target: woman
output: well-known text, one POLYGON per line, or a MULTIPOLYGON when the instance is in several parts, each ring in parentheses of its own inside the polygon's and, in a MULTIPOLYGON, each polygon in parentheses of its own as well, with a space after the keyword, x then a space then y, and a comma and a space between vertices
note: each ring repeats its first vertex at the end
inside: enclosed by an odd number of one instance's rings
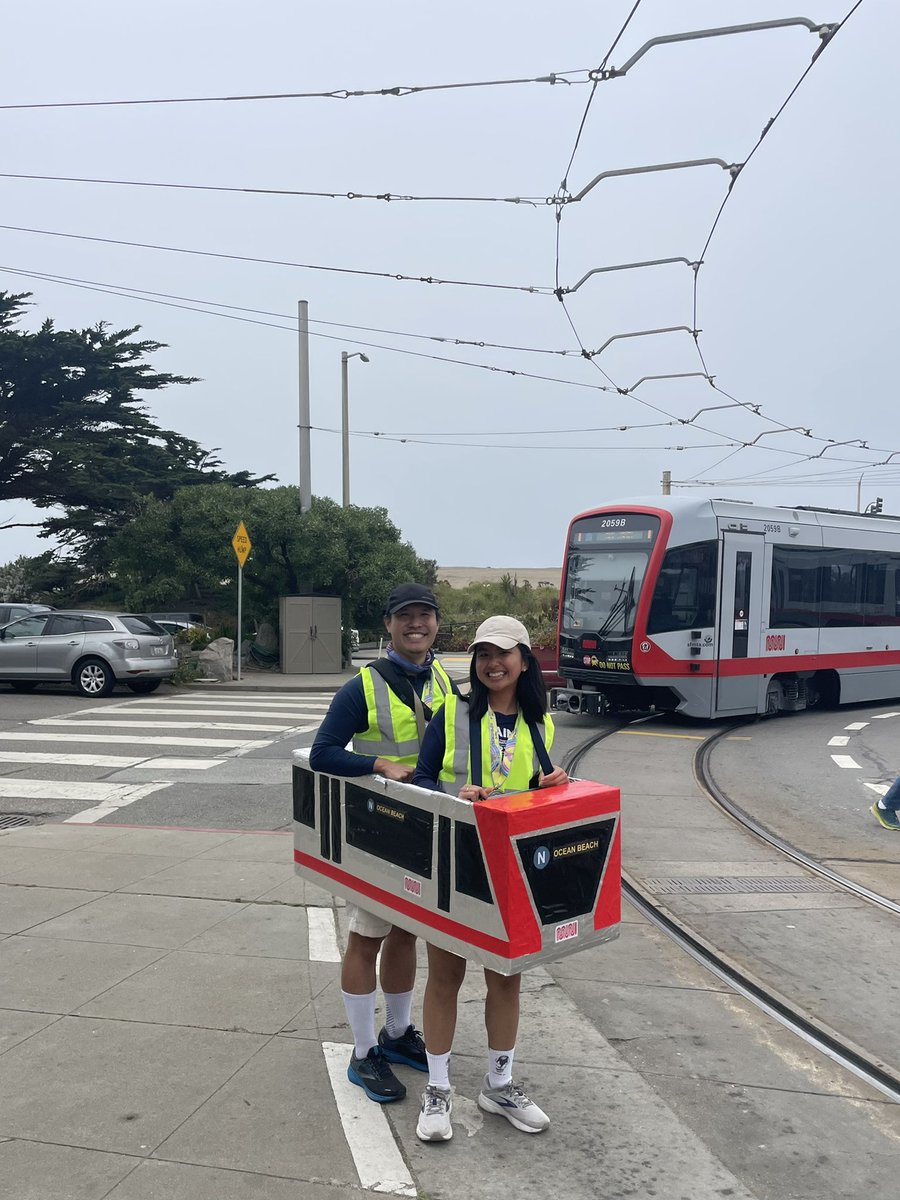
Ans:
MULTIPOLYGON (((553 767, 547 754, 555 730, 547 711, 546 687, 525 626, 513 617, 493 616, 481 624, 469 649, 474 652, 470 671, 470 697, 449 696, 426 730, 412 783, 448 793, 476 802, 499 793, 567 783, 568 777, 561 767, 553 767)), ((452 1138, 449 1062, 457 1015, 457 996, 466 972, 466 959, 428 944, 429 971, 424 1000, 424 1027, 429 1076, 416 1131, 422 1141, 444 1141, 452 1138)), ((538 1134, 549 1126, 549 1118, 511 1078, 519 1017, 520 975, 506 977, 486 968, 485 1020, 489 1046, 489 1065, 477 1103, 485 1111, 502 1115, 521 1131, 538 1134)))

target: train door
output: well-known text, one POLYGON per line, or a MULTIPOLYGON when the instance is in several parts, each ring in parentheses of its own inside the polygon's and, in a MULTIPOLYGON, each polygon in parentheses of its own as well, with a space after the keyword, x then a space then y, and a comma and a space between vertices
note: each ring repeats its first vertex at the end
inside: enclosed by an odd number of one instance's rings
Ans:
POLYGON ((720 598, 716 663, 716 692, 715 715, 758 711, 760 674, 750 661, 760 658, 763 621, 763 577, 765 540, 762 534, 725 531, 719 592, 720 598))

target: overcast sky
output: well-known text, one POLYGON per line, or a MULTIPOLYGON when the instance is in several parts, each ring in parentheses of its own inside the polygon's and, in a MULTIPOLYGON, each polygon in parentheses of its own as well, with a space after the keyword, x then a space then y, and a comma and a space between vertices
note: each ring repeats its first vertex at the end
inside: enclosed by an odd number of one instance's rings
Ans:
MULTIPOLYGON (((546 566, 559 562, 567 522, 578 511, 627 496, 659 494, 663 469, 677 482, 716 480, 705 492, 776 504, 820 504, 853 509, 883 495, 886 511, 900 512, 900 428, 896 392, 898 240, 896 231, 899 5, 893 0, 865 0, 820 57, 733 187, 699 272, 697 325, 706 366, 718 385, 748 408, 697 411, 731 402, 698 376, 645 382, 627 397, 597 385, 630 388, 643 376, 701 371, 693 339, 686 331, 615 341, 595 360, 413 340, 399 332, 570 352, 580 345, 553 294, 396 281, 0 229, 0 289, 34 292, 29 328, 50 316, 59 327, 132 326, 168 345, 154 365, 203 381, 148 398, 158 422, 219 450, 226 465, 298 483, 297 300, 308 300, 311 325, 312 492, 341 500, 340 351, 365 351, 371 362, 350 361, 352 502, 384 506, 418 552, 445 565, 546 566), (231 313, 282 329, 11 274, 10 268, 278 314, 231 313), (526 378, 400 353, 389 347, 555 377, 568 383, 526 378), (808 428, 818 438, 869 444, 832 447, 780 426, 808 428)), ((226 96, 526 78, 598 67, 634 0, 428 4, 282 0, 81 4, 3 5, 0 105, 226 96)), ((431 196, 554 197, 592 90, 587 82, 445 90, 394 96, 1 111, 4 172, 208 186, 431 196)), ((557 220, 553 205, 313 198, 2 178, 1 225, 364 271, 553 289, 557 220)), ((809 63, 819 37, 800 27, 653 48, 623 77, 597 84, 568 180, 573 195, 603 171, 703 158, 742 162, 809 63)), ((561 213, 559 279, 569 287, 594 267, 669 257, 698 259, 729 184, 727 171, 706 166, 606 180, 561 213)), ((692 271, 682 263, 593 276, 566 300, 582 345, 593 351, 616 334, 692 323, 692 271)), ((608 63, 618 67, 653 36, 802 14, 818 23, 843 20, 853 1, 643 0, 608 63)), ((0 562, 45 548, 29 529, 0 531, 0 562)), ((0 504, 0 523, 33 519, 25 504, 0 504)))

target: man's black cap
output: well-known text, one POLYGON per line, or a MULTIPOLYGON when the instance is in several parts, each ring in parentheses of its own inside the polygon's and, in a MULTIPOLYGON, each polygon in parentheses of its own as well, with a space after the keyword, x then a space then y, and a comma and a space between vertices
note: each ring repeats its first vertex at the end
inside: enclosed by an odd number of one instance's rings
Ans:
POLYGON ((403 583, 394 588, 391 592, 385 605, 384 616, 389 617, 403 608, 412 604, 426 605, 435 609, 439 615, 439 605, 433 592, 426 586, 415 583, 403 583))

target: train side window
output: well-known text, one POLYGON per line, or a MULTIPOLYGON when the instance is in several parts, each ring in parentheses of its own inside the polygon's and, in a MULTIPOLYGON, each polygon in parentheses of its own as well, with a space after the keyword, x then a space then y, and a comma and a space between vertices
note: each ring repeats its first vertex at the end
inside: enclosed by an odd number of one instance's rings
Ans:
POLYGON ((816 549, 773 545, 773 553, 770 603, 770 628, 813 628, 819 625, 820 576, 823 570, 821 552, 816 549))
POLYGON ((653 594, 647 628, 649 635, 713 625, 716 595, 717 542, 712 540, 671 549, 665 554, 653 594))

